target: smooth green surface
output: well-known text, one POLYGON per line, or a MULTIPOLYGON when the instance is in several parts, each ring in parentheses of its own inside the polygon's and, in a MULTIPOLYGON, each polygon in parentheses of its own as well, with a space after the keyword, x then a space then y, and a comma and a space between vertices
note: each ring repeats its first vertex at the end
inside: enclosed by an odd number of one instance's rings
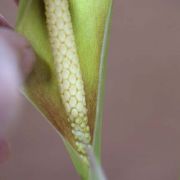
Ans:
POLYGON ((101 134, 102 128, 103 110, 104 98, 105 88, 106 70, 106 66, 107 60, 109 43, 110 33, 111 18, 112 12, 112 1, 110 5, 109 3, 109 7, 107 16, 105 24, 103 40, 102 48, 101 53, 99 69, 99 76, 97 101, 96 112, 96 118, 95 123, 94 136, 93 147, 96 158, 100 161, 101 151, 101 134))
MULTIPOLYGON (((78 154, 72 145, 73 143, 71 139, 69 124, 67 122, 67 117, 62 102, 58 89, 56 74, 51 51, 45 19, 44 5, 42 0, 20 0, 19 12, 16 29, 29 40, 37 55, 37 60, 33 71, 25 84, 25 94, 58 130, 62 135, 66 146, 69 152, 76 169, 83 179, 88 179, 88 167, 80 158, 78 154)), ((93 147, 98 162, 100 158, 100 154, 102 119, 103 100, 104 92, 105 70, 106 62, 107 48, 111 9, 112 4, 111 0, 69 0, 69 4, 73 27, 81 69, 85 86, 86 99, 88 107, 89 116, 92 126, 94 126, 93 147)))

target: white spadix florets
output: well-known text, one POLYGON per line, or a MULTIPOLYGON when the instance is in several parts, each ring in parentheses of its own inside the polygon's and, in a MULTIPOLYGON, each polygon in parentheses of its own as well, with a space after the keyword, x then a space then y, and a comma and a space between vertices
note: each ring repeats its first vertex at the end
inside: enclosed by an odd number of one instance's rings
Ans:
POLYGON ((55 64, 58 78, 59 88, 61 96, 66 112, 68 116, 68 120, 70 124, 72 129, 72 133, 74 137, 76 142, 77 151, 82 154, 85 154, 85 145, 89 145, 91 140, 90 134, 90 130, 88 125, 88 121, 86 104, 84 86, 81 73, 78 55, 77 52, 74 35, 71 20, 68 4, 68 0, 44 0, 46 9, 47 24, 49 33, 49 37, 52 49, 55 64))

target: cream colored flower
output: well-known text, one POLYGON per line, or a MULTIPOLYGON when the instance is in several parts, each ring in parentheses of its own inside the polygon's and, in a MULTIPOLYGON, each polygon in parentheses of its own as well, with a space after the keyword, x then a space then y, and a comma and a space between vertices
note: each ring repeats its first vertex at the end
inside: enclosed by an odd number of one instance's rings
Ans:
POLYGON ((84 87, 80 66, 79 59, 77 52, 75 40, 71 21, 71 17, 69 12, 68 1, 66 0, 45 0, 46 13, 47 23, 49 34, 50 42, 52 49, 54 59, 54 63, 56 67, 57 74, 59 87, 59 91, 67 114, 69 123, 70 123, 72 129, 72 133, 75 139, 75 144, 79 153, 84 157, 85 153, 85 146, 90 144, 91 140, 90 131, 88 124, 87 108, 86 103, 84 87))

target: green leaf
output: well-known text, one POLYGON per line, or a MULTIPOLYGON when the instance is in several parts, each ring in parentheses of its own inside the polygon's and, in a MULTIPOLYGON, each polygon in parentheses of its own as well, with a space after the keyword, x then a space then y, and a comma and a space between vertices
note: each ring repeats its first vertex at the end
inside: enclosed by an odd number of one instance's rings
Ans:
POLYGON ((101 161, 100 160, 101 152, 101 137, 103 113, 104 95, 105 91, 105 87, 106 71, 106 67, 108 51, 109 44, 110 30, 111 21, 112 11, 112 1, 109 5, 108 13, 106 19, 104 30, 103 42, 101 52, 100 62, 99 69, 99 73, 98 92, 97 98, 96 115, 95 126, 94 135, 94 139, 93 144, 94 152, 96 156, 97 160, 101 161))
MULTIPOLYGON (((71 128, 67 121, 67 116, 59 92, 55 66, 54 68, 53 58, 49 41, 46 23, 44 4, 42 0, 21 0, 19 6, 19 12, 18 14, 16 30, 28 39, 35 51, 37 56, 37 60, 34 67, 33 71, 27 79, 25 83, 24 90, 25 95, 29 98, 35 107, 51 122, 61 135, 62 138, 74 164, 78 172, 84 179, 88 179, 89 175, 89 169, 86 163, 82 160, 74 147, 74 140, 71 132, 71 128)), ((83 0, 69 0, 69 5, 75 39, 81 67, 85 90, 88 112, 88 117, 91 128, 91 133, 93 137, 92 145, 97 161, 100 161, 101 132, 102 124, 102 115, 104 91, 105 75, 106 60, 108 49, 108 41, 110 25, 112 2, 111 0, 91 0, 87 1, 83 0)))

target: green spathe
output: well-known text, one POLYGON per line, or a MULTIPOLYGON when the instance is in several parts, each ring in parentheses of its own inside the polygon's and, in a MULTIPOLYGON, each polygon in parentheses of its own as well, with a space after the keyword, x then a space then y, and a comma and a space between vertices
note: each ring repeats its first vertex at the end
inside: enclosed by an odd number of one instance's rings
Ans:
MULTIPOLYGON (((34 48, 37 55, 37 60, 33 71, 26 81, 24 91, 26 95, 31 101, 46 117, 56 128, 61 135, 72 158, 74 164, 77 170, 82 177, 87 178, 88 176, 88 168, 86 164, 81 161, 78 154, 74 148, 74 140, 71 133, 71 128, 67 122, 67 117, 58 89, 58 84, 50 46, 46 24, 44 5, 42 0, 20 0, 19 12, 16 29, 28 39, 34 48)), ((112 3, 111 0, 69 0, 69 4, 75 39, 80 62, 86 97, 89 123, 91 127, 92 141, 94 151, 98 160, 100 157, 100 150, 101 128, 102 114, 103 98, 105 74, 105 70, 107 47, 107 43, 111 10, 112 3)))

